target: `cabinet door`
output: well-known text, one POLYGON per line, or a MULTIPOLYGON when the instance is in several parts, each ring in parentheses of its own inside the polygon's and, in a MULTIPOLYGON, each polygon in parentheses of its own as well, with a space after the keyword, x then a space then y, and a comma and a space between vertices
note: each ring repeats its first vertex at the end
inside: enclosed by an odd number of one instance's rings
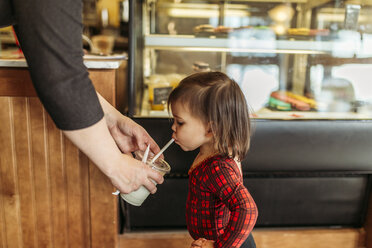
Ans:
MULTIPOLYGON (((31 83, 28 71, 24 69, 0 69, 0 76, 0 177, 0 247, 114 247, 118 244, 117 199, 110 193, 114 190, 108 178, 101 173, 96 166, 69 141, 55 125, 44 109, 36 95, 31 83)), ((89 72, 97 90, 111 103, 115 103, 115 70, 102 71, 97 70, 89 72)))

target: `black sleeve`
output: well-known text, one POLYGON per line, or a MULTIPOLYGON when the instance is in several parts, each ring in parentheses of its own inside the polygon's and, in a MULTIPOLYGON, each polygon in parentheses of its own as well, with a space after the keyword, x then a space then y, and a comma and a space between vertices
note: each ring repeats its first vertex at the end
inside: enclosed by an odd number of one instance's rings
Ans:
POLYGON ((29 68, 32 80, 37 93, 45 108, 54 121, 58 128, 65 130, 74 130, 84 128, 94 124, 103 118, 103 111, 101 107, 95 90, 83 61, 82 36, 82 0, 11 0, 13 4, 13 10, 16 22, 15 29, 29 68))
POLYGON ((11 2, 9 1, 11 0, 1 0, 0 3, 0 27, 5 27, 14 24, 14 16, 11 2))

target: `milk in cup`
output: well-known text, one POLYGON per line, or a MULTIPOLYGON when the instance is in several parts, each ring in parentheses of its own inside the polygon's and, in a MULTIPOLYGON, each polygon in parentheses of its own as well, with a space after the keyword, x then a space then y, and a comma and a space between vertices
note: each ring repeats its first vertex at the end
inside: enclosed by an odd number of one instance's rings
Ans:
MULTIPOLYGON (((139 189, 128 194, 121 193, 120 195, 124 200, 132 205, 137 206, 141 206, 145 199, 149 196, 150 192, 148 191, 146 187, 142 186, 139 189)), ((153 169, 158 171, 160 174, 164 176, 166 174, 170 172, 170 167, 168 163, 164 160, 160 158, 151 164, 151 161, 154 156, 149 154, 146 164, 149 166, 153 169)), ((135 158, 139 160, 142 160, 144 153, 143 151, 138 151, 136 152, 135 153, 135 158)))

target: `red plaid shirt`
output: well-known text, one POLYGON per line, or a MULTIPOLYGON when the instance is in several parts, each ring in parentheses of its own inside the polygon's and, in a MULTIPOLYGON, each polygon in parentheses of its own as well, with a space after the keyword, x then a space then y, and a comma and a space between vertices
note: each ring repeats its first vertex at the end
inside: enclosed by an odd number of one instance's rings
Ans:
POLYGON ((186 217, 187 227, 190 234, 194 239, 204 238, 215 241, 214 247, 239 247, 245 241, 255 225, 258 213, 256 205, 250 194, 243 184, 243 179, 239 168, 233 159, 216 155, 200 163, 195 169, 190 172, 189 179, 189 191, 186 206, 186 217))

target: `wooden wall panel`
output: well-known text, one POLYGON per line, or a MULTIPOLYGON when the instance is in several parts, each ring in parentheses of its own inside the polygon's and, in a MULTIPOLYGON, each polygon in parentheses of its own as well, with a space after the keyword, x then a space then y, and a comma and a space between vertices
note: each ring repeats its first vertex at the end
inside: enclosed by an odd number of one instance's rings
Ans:
MULTIPOLYGON (((118 243, 118 233, 117 210, 117 197, 113 197, 112 192, 114 192, 114 188, 107 190, 107 187, 103 187, 99 185, 92 186, 93 182, 91 180, 90 189, 94 188, 94 194, 91 190, 90 199, 91 203, 91 207, 92 241, 92 247, 95 248, 105 247, 105 244, 112 244, 112 248, 117 247, 113 245, 118 243), (107 206, 112 206, 108 209, 107 206), (101 199, 98 202, 97 199, 101 199), (102 235, 103 232, 106 235, 102 235), (115 205, 112 203, 115 202, 115 205)), ((110 183, 108 178, 101 173, 91 162, 90 164, 90 177, 105 183, 107 184, 110 183)))
MULTIPOLYGON (((95 248, 106 247, 109 243, 113 247, 118 246, 118 226, 117 217, 118 213, 117 204, 117 197, 113 197, 112 193, 115 189, 111 184, 108 178, 90 161, 89 171, 90 179, 90 192, 91 214, 92 247, 95 248), (102 184, 97 184, 93 182, 102 182, 102 184), (108 210, 107 206, 113 206, 108 210), (106 188, 102 186, 106 184, 106 188), (101 235, 104 231, 105 235, 101 235), (101 199, 98 202, 97 199, 101 199)), ((106 70, 104 74, 98 70, 92 70, 90 73, 90 77, 97 91, 110 103, 115 106, 116 102, 115 101, 115 70, 106 70)))
POLYGON ((22 242, 24 247, 37 247, 37 234, 35 210, 35 199, 34 190, 35 186, 34 182, 33 171, 31 160, 31 148, 30 143, 31 139, 29 102, 27 98, 16 97, 18 98, 11 98, 13 109, 15 156, 16 160, 18 177, 17 178, 20 200, 20 212, 22 232, 22 242))
POLYGON ((48 148, 47 152, 50 172, 50 187, 51 193, 52 235, 53 244, 55 248, 68 247, 68 223, 67 216, 68 211, 67 192, 66 188, 67 182, 67 178, 64 154, 65 154, 64 148, 63 137, 62 133, 58 130, 49 116, 47 116, 47 121, 46 126, 48 148))
POLYGON ((3 221, 1 233, 3 247, 11 248, 16 247, 21 247, 22 241, 22 231, 17 227, 21 226, 21 222, 19 212, 19 194, 17 182, 17 165, 15 160, 14 147, 14 131, 12 111, 12 104, 10 98, 0 98, 0 122, 2 126, 0 129, 0 153, 1 151, 0 159, 1 193, 1 204, 0 208, 3 221))
MULTIPOLYGON (((5 233, 6 228, 5 219, 5 215, 3 199, 3 195, 1 193, 0 198, 0 248, 2 248, 6 247, 6 231, 5 233)), ((0 171, 0 192, 3 192, 2 187, 1 180, 2 182, 1 176, 2 171, 0 171)), ((1 160, 0 162, 0 168, 1 166, 1 160)))
MULTIPOLYGON (((90 198, 91 191, 90 186, 91 179, 89 171, 90 165, 89 160, 83 153, 79 151, 79 162, 81 170, 81 184, 82 194, 81 198, 82 204, 82 216, 81 220, 82 228, 83 233, 84 247, 92 247, 92 225, 91 212, 91 208, 94 203, 91 203, 90 198)), ((104 230, 101 230, 101 235, 106 235, 104 230)), ((109 209, 113 206, 104 206, 109 209)), ((97 184, 101 184, 101 182, 93 182, 97 184)), ((107 188, 108 184, 104 186, 107 188)), ((111 186, 110 182, 109 186, 111 186)))
POLYGON ((90 231, 91 227, 90 221, 89 184, 89 160, 68 140, 61 133, 47 114, 37 98, 9 97, 0 97, 0 121, 1 125, 0 134, 0 173, 0 217, 1 223, 0 238, 0 247, 91 247, 90 231))
POLYGON ((23 68, 8 68, 0 70, 0 95, 5 96, 24 96, 22 97, 31 96, 36 96, 36 92, 31 82, 31 79, 28 70, 23 68))
POLYGON ((86 247, 87 243, 85 232, 84 230, 90 228, 88 223, 88 226, 84 226, 82 218, 84 211, 89 211, 89 209, 84 209, 83 199, 83 195, 87 193, 87 189, 83 189, 82 174, 86 173, 86 169, 81 166, 79 159, 79 152, 72 144, 69 140, 65 139, 65 156, 67 176, 67 184, 68 204, 67 202, 68 210, 68 233, 69 247, 73 246, 73 244, 81 244, 81 246, 86 247))
POLYGON ((35 184, 34 193, 35 191, 35 211, 37 234, 37 238, 38 246, 44 247, 48 247, 52 242, 51 198, 50 185, 50 180, 49 173, 50 175, 47 153, 47 135, 45 126, 46 122, 46 117, 41 104, 36 98, 29 98, 30 108, 30 116, 31 142, 30 142, 33 173, 35 184))
MULTIPOLYGON (((2 248, 6 247, 6 224, 5 219, 4 198, 4 194, 5 190, 3 184, 4 176, 5 178, 4 172, 2 169, 3 159, 2 157, 6 155, 2 153, 0 153, 0 193, 1 191, 0 198, 0 248, 2 248)), ((0 151, 4 148, 2 147, 6 145, 6 141, 3 136, 2 129, 0 129, 0 141, 1 139, 0 146, 0 151)), ((4 115, 2 114, 5 112, 0 109, 0 120, 3 124, 4 127, 6 124, 6 119, 4 115)), ((5 99, 0 98, 0 103, 2 107, 4 103, 5 105, 7 101, 2 101, 5 99)))

